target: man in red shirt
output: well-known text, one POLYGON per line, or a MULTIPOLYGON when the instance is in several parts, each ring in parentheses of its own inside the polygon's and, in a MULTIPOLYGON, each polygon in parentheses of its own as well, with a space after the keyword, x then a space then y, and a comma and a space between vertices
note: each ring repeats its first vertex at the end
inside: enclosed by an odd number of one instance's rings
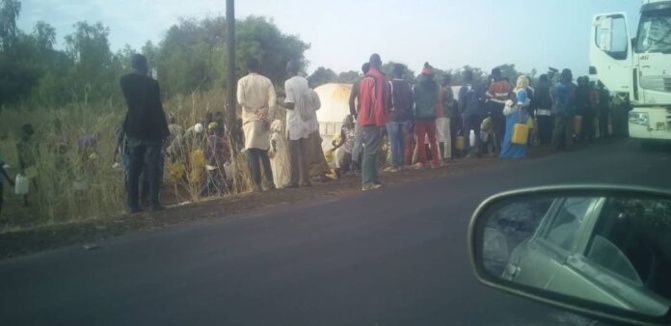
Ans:
MULTIPOLYGON (((497 152, 500 151, 501 143, 504 138, 505 130, 505 116, 503 115, 503 111, 506 100, 510 99, 511 87, 509 83, 503 79, 499 68, 493 68, 491 76, 493 81, 489 87, 486 94, 487 104, 487 108, 491 115, 492 125, 496 140, 496 146, 497 152)), ((465 131, 463 132, 467 133, 470 131, 465 131)))
POLYGON ((388 92, 384 76, 381 72, 382 61, 378 54, 373 54, 370 58, 370 69, 367 75, 360 81, 358 90, 359 108, 359 112, 357 122, 362 131, 363 156, 362 165, 362 190, 366 191, 380 188, 382 185, 379 179, 379 173, 377 164, 381 145, 381 128, 386 125, 387 119, 388 92))

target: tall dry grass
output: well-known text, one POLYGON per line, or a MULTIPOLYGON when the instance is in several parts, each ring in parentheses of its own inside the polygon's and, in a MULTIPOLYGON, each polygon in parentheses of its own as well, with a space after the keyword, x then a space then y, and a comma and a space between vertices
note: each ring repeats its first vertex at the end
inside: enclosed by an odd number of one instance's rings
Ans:
MULTIPOLYGON (((120 214, 125 210, 124 170, 112 168, 117 141, 117 132, 125 115, 125 106, 108 103, 95 105, 84 102, 53 110, 3 110, 0 116, 0 147, 5 154, 6 162, 12 166, 7 170, 12 177, 19 173, 16 143, 21 138, 21 126, 29 122, 35 129, 36 158, 39 175, 36 180, 37 188, 32 187, 29 197, 31 204, 28 208, 21 207, 21 201, 13 194, 13 190, 5 183, 5 196, 11 200, 6 201, 0 221, 0 228, 6 230, 45 224, 62 223, 94 218, 103 218, 120 214), (98 134, 98 140, 95 148, 84 152, 78 150, 77 141, 80 136, 98 134), (67 145, 67 151, 60 155, 54 148, 59 139, 67 145), (62 123, 61 132, 56 131, 54 123, 57 119, 62 123)), ((168 118, 173 117, 185 130, 199 122, 203 123, 208 112, 224 111, 225 101, 222 92, 206 92, 177 97, 163 103, 168 118)), ((201 183, 188 175, 198 175, 198 171, 187 171, 186 178, 174 179, 169 173, 170 162, 166 157, 163 197, 164 204, 174 204, 186 201, 195 202, 202 200, 200 193, 201 183)), ((236 165, 233 192, 244 192, 251 188, 248 168, 243 154, 238 153, 232 158, 236 165)), ((120 163, 121 157, 115 160, 120 163)))

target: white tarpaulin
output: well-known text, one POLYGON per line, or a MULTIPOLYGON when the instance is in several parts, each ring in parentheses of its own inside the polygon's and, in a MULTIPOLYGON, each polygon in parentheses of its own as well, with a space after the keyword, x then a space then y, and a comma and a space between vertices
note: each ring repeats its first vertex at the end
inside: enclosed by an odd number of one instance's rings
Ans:
POLYGON ((320 128, 320 134, 323 139, 322 146, 325 150, 332 148, 331 141, 336 132, 340 130, 343 121, 346 116, 350 114, 349 105, 349 99, 352 87, 352 84, 336 84, 332 83, 320 86, 314 89, 321 101, 321 107, 317 112, 317 116, 320 128))
MULTIPOLYGON (((319 122, 320 134, 323 140, 322 145, 323 149, 327 150, 332 148, 331 142, 335 134, 340 131, 344 118, 350 113, 349 106, 349 99, 352 87, 352 84, 342 84, 330 83, 314 88, 319 97, 321 102, 321 107, 317 112, 317 117, 319 122)), ((452 86, 455 98, 458 99, 458 94, 461 86, 452 86)))

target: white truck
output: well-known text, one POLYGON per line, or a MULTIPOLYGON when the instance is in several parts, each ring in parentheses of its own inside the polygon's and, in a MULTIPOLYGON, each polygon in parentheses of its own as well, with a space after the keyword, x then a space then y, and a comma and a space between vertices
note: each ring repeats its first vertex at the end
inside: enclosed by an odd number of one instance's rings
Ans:
POLYGON ((654 141, 662 141, 671 142, 671 0, 643 0, 640 12, 640 19, 636 34, 632 39, 629 33, 626 13, 617 13, 599 14, 594 17, 590 41, 590 75, 601 81, 612 93, 628 98, 632 108, 628 117, 629 137, 641 140, 644 145, 654 141))

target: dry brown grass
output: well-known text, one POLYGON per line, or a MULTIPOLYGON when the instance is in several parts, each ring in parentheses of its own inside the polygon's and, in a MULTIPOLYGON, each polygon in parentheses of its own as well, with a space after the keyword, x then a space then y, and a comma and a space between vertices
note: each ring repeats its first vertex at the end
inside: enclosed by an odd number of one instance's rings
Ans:
MULTIPOLYGON (((123 170, 112 168, 116 142, 116 132, 122 122, 125 112, 124 106, 108 104, 94 105, 83 103, 52 110, 3 110, 0 116, 0 147, 5 154, 6 162, 12 166, 8 171, 11 177, 18 173, 18 161, 15 143, 19 140, 21 125, 31 123, 37 132, 34 136, 38 149, 37 165, 39 172, 37 189, 30 189, 31 208, 23 208, 9 185, 5 184, 5 195, 7 199, 0 221, 0 231, 44 224, 63 223, 92 218, 103 218, 119 214, 125 209, 125 191, 123 183, 123 170), (99 135, 94 158, 88 159, 92 152, 80 153, 77 149, 78 137, 94 133, 99 135), (60 137, 68 144, 68 151, 61 156, 51 149, 57 135, 53 124, 57 118, 63 123, 60 137)), ((223 111, 225 106, 224 97, 221 92, 207 92, 178 97, 164 103, 166 114, 175 118, 184 129, 204 120, 207 112, 223 111)), ((189 178, 185 180, 174 180, 169 174, 169 163, 166 159, 163 196, 171 204, 187 201, 196 202, 200 200, 200 184, 189 178)), ((249 191, 249 173, 242 155, 238 154, 235 158, 237 165, 234 192, 249 191)))

